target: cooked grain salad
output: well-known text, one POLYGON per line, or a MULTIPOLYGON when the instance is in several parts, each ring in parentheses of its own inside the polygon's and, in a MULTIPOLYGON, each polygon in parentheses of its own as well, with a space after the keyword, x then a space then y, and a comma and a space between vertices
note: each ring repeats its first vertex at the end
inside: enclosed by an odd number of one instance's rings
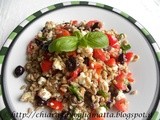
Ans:
MULTIPOLYGON (((87 21, 80 22, 76 20, 73 20, 69 22, 65 22, 58 24, 51 21, 46 22, 45 26, 43 28, 27 46, 27 62, 24 69, 22 66, 18 66, 16 72, 16 76, 20 76, 25 71, 27 74, 25 80, 27 84, 23 94, 20 98, 20 101, 25 102, 29 102, 33 104, 34 108, 40 108, 49 109, 53 113, 60 114, 59 120, 87 120, 85 119, 94 120, 100 120, 104 119, 103 116, 92 117, 94 116, 86 117, 82 116, 78 118, 77 115, 75 118, 74 114, 89 114, 93 113, 102 114, 112 109, 116 109, 118 111, 126 112, 128 107, 128 102, 125 94, 130 93, 131 89, 131 85, 133 84, 134 80, 133 76, 128 66, 132 62, 138 61, 139 56, 130 51, 131 46, 128 42, 125 33, 117 33, 114 29, 106 30, 103 26, 102 22, 95 20, 87 21)), ((24 85, 22 88, 24 89, 24 85)))

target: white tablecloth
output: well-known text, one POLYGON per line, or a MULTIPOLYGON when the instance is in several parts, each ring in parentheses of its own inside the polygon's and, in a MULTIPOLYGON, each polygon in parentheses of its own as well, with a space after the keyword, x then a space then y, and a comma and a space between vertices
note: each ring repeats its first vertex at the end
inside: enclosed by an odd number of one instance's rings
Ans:
MULTIPOLYGON (((68 0, 0 0, 0 49, 7 38, 9 34, 13 31, 16 26, 27 17, 37 11, 48 6, 53 4, 62 2, 66 1, 70 1, 68 0)), ((90 1, 97 2, 109 5, 110 6, 112 6, 125 12, 134 18, 142 24, 151 34, 155 40, 158 44, 160 47, 160 0, 113 0, 87 0, 90 1)), ((83 1, 85 0, 80 0, 83 1)), ((73 0, 69 0, 71 1, 73 0)))

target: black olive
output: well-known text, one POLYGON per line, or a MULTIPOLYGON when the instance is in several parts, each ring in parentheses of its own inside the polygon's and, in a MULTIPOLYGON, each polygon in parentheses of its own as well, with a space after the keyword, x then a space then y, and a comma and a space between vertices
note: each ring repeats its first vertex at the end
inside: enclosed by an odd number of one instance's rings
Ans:
POLYGON ((109 88, 109 92, 110 92, 112 97, 116 97, 117 96, 119 91, 114 85, 110 85, 109 88))
POLYGON ((101 28, 99 26, 99 22, 95 22, 91 28, 91 32, 92 31, 97 28, 101 28))
POLYGON ((69 72, 71 72, 75 70, 77 66, 76 59, 76 58, 72 56, 73 57, 69 57, 67 61, 66 59, 66 67, 69 72))
POLYGON ((85 104, 89 107, 92 107, 93 106, 91 97, 92 95, 90 92, 86 91, 84 95, 84 100, 85 104))
POLYGON ((43 29, 42 28, 41 32, 44 32, 45 28, 44 26, 43 29))
POLYGON ((16 67, 14 71, 15 76, 17 77, 21 76, 24 72, 24 67, 23 67, 19 65, 19 66, 16 67))
POLYGON ((86 57, 84 59, 84 65, 85 63, 88 67, 89 65, 89 59, 90 58, 86 57))
POLYGON ((123 90, 123 93, 129 93, 130 92, 132 88, 130 84, 128 84, 127 87, 128 89, 127 90, 123 90))
POLYGON ((49 42, 45 42, 45 43, 41 45, 42 50, 47 51, 48 51, 48 47, 51 42, 52 41, 47 41, 49 42))
POLYGON ((124 64, 124 55, 125 54, 121 53, 118 58, 118 62, 120 62, 120 64, 124 64))
POLYGON ((36 104, 38 106, 43 106, 47 104, 47 102, 39 97, 40 96, 35 96, 36 104))
POLYGON ((43 43, 43 42, 37 39, 35 39, 35 42, 37 46, 41 46, 43 43))
POLYGON ((106 106, 109 108, 111 108, 111 106, 112 100, 110 100, 106 102, 106 106))

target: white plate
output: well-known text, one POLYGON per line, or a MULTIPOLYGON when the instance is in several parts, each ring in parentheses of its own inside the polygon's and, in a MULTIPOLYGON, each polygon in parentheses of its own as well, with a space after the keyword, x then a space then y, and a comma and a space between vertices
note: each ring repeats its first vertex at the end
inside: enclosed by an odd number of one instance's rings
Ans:
MULTIPOLYGON (((130 65, 130 68, 134 75, 136 81, 133 86, 133 90, 137 90, 138 94, 134 96, 128 95, 127 97, 130 103, 129 105, 129 109, 127 113, 122 113, 123 116, 118 116, 114 118, 110 116, 107 120, 111 119, 123 120, 129 115, 137 120, 148 119, 142 115, 147 115, 151 113, 155 113, 152 120, 156 120, 157 111, 155 112, 159 102, 159 95, 158 97, 160 86, 159 77, 160 73, 159 69, 160 59, 160 51, 156 43, 152 37, 144 27, 131 17, 125 13, 109 6, 97 3, 87 2, 67 2, 54 5, 50 6, 39 11, 33 14, 23 21, 10 35, 4 45, 0 53, 0 66, 2 66, 1 74, 2 82, 2 90, 4 101, 6 106, 6 110, 19 120, 22 119, 22 113, 26 113, 31 104, 19 102, 19 98, 23 91, 20 90, 20 86, 24 85, 24 80, 25 74, 17 79, 13 75, 13 71, 17 65, 25 65, 26 61, 26 48, 28 43, 33 39, 37 32, 41 30, 45 22, 51 20, 51 21, 60 22, 73 20, 77 20, 81 21, 86 20, 86 21, 96 19, 104 22, 105 28, 110 29, 114 29, 120 33, 125 33, 132 47, 131 51, 133 51, 140 56, 140 60, 137 62, 130 65), (19 119, 16 117, 19 115, 19 119), (135 115, 139 115, 136 118, 135 115)), ((52 117, 39 116, 41 111, 33 112, 25 116, 23 120, 28 120, 32 119, 37 120, 51 120, 52 117)), ((42 110, 44 114, 47 111, 42 110)), ((119 113, 113 113, 115 116, 119 113)))

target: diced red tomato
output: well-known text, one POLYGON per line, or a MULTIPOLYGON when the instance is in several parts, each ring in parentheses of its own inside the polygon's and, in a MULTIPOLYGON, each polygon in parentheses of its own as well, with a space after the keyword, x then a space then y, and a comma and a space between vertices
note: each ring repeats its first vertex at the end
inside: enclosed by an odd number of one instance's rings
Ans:
POLYGON ((127 87, 125 83, 124 82, 124 81, 126 77, 126 75, 122 72, 116 77, 116 81, 115 86, 120 90, 126 90, 127 87))
POLYGON ((52 67, 53 62, 48 60, 43 60, 40 65, 41 65, 42 72, 48 72, 52 67))
POLYGON ((80 67, 79 69, 78 67, 76 70, 70 73, 70 77, 72 77, 68 80, 72 80, 72 81, 77 78, 79 74, 81 71, 80 67))
POLYGON ((119 74, 116 78, 116 80, 125 79, 126 77, 125 73, 121 71, 120 72, 119 74))
POLYGON ((32 41, 28 44, 27 49, 27 54, 32 54, 34 49, 34 46, 32 41))
POLYGON ((76 57, 77 54, 76 51, 71 51, 73 52, 68 52, 67 55, 70 56, 76 57))
POLYGON ((126 99, 124 98, 121 99, 116 101, 114 105, 115 106, 117 110, 124 112, 126 112, 128 109, 128 104, 126 99))
POLYGON ((97 74, 100 75, 102 70, 102 65, 101 64, 97 62, 97 63, 94 64, 94 69, 96 69, 97 74))
POLYGON ((134 52, 128 52, 125 54, 125 59, 126 57, 128 63, 129 62, 132 60, 134 54, 132 53, 134 52))
POLYGON ((97 59, 101 59, 99 60, 104 61, 106 60, 106 56, 102 50, 100 49, 94 49, 93 52, 93 57, 97 59))
POLYGON ((112 35, 110 34, 106 34, 109 40, 109 45, 112 46, 116 43, 117 43, 118 39, 112 35))
POLYGON ((112 47, 116 49, 120 49, 120 45, 117 43, 112 46, 112 47))
POLYGON ((60 29, 56 29, 56 38, 62 37, 65 36, 70 36, 70 32, 67 30, 62 28, 60 29))
MULTIPOLYGON (((96 116, 98 115, 96 111, 97 110, 92 110, 91 113, 91 118, 90 116, 89 120, 105 120, 105 118, 104 117, 96 116)), ((100 115, 100 114, 99 113, 99 115, 100 115)))
POLYGON ((78 23, 78 21, 76 20, 72 20, 71 23, 73 25, 77 25, 78 23))
POLYGON ((134 82, 133 75, 132 73, 128 73, 127 76, 128 81, 130 82, 134 82))
POLYGON ((111 67, 116 65, 116 60, 113 58, 108 59, 110 60, 105 61, 105 64, 111 67))
POLYGON ((63 106, 62 102, 54 100, 55 99, 51 99, 47 101, 47 106, 55 110, 57 110, 62 111, 63 110, 63 106))
POLYGON ((97 62, 94 62, 90 61, 89 64, 89 68, 94 69, 95 69, 97 74, 100 75, 103 68, 102 64, 97 62))
POLYGON ((86 25, 87 28, 91 28, 96 22, 100 23, 98 24, 100 29, 101 27, 102 29, 102 22, 101 22, 97 20, 90 20, 92 21, 88 21, 86 25))

